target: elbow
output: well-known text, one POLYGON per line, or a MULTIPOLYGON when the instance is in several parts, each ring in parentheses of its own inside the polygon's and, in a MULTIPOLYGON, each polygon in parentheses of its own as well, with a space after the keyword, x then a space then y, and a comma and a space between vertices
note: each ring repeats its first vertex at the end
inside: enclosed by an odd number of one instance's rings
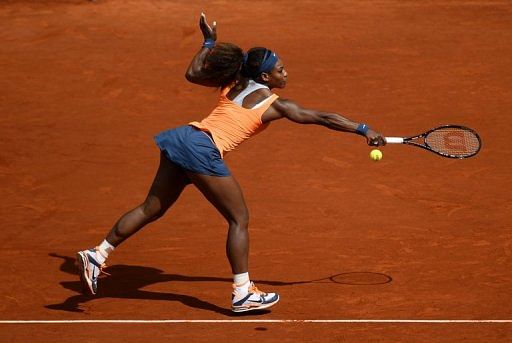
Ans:
POLYGON ((213 80, 204 77, 204 75, 201 75, 192 71, 193 70, 190 70, 185 73, 185 78, 190 82, 194 84, 195 84, 208 87, 218 87, 219 85, 213 80))
POLYGON ((325 126, 329 126, 331 122, 332 118, 328 113, 320 113, 315 117, 316 124, 325 126))
POLYGON ((197 81, 197 77, 193 71, 189 69, 185 74, 185 76, 186 80, 192 83, 198 82, 197 81))
POLYGON ((189 82, 194 83, 198 83, 201 79, 202 78, 204 73, 202 69, 199 67, 194 65, 190 65, 187 69, 186 74, 185 72, 185 77, 189 82))

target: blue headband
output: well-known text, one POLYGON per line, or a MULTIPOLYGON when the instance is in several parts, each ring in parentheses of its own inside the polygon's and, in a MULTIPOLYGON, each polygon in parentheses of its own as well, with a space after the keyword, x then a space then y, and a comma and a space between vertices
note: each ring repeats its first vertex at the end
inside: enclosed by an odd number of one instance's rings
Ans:
POLYGON ((278 60, 279 59, 276 53, 271 51, 272 50, 267 50, 265 54, 264 58, 261 64, 258 72, 261 73, 265 72, 266 73, 270 72, 274 67, 278 60))

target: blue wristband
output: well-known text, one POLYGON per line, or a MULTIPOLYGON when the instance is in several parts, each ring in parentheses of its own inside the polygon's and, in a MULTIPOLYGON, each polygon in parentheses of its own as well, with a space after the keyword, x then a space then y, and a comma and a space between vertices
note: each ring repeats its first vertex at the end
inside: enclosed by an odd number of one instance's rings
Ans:
POLYGON ((210 38, 207 39, 206 38, 203 44, 203 48, 204 47, 211 49, 215 47, 215 40, 214 40, 210 38))
POLYGON ((363 123, 359 124, 359 125, 356 130, 356 133, 363 135, 367 135, 366 134, 370 128, 365 124, 361 124, 363 123))

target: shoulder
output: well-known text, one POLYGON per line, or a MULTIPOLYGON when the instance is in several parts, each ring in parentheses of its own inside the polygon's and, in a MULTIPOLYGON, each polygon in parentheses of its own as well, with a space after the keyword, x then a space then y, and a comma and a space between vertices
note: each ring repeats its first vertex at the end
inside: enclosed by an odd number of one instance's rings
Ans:
POLYGON ((280 119, 288 116, 288 114, 290 111, 290 104, 294 103, 286 99, 281 98, 276 96, 277 97, 268 108, 263 115, 262 120, 264 122, 268 122, 280 119))
POLYGON ((260 103, 268 98, 274 94, 270 91, 271 90, 265 88, 261 88, 254 91, 246 95, 243 100, 243 107, 246 108, 251 108, 256 105, 260 103))
POLYGON ((272 106, 281 113, 284 114, 290 109, 296 106, 297 106, 297 104, 291 100, 279 97, 273 102, 272 106))
POLYGON ((267 88, 260 88, 249 94, 248 95, 247 97, 251 97, 257 101, 260 101, 265 99, 274 94, 267 88))

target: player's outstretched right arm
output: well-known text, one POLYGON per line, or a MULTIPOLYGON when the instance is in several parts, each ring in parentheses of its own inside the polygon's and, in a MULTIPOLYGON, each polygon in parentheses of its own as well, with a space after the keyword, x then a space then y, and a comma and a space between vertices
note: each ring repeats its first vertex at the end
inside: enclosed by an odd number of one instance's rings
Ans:
POLYGON ((333 130, 355 133, 365 136, 369 145, 380 146, 386 144, 384 137, 380 134, 369 128, 363 124, 355 122, 337 113, 327 112, 303 108, 293 101, 279 98, 272 105, 270 109, 266 112, 262 118, 264 122, 282 118, 286 118, 294 122, 301 124, 314 124, 321 125, 333 130))

